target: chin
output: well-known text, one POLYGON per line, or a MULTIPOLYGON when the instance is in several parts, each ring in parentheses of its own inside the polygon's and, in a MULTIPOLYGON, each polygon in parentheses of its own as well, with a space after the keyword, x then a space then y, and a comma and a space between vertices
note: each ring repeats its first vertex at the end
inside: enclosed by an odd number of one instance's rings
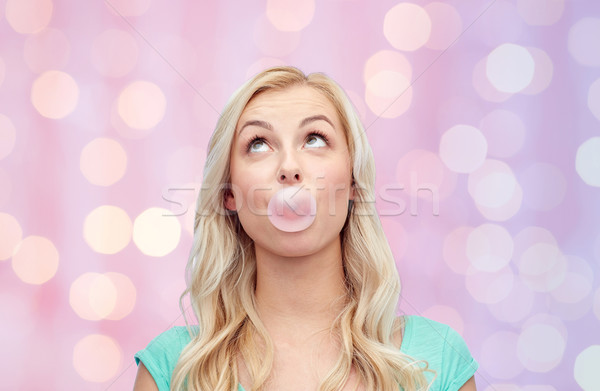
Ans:
POLYGON ((288 233, 279 231, 280 234, 271 236, 266 234, 259 242, 255 241, 255 245, 259 245, 267 251, 278 256, 284 257, 295 258, 312 256, 324 252, 329 252, 334 246, 340 246, 340 234, 329 237, 321 232, 310 232, 307 230, 302 232, 288 233))

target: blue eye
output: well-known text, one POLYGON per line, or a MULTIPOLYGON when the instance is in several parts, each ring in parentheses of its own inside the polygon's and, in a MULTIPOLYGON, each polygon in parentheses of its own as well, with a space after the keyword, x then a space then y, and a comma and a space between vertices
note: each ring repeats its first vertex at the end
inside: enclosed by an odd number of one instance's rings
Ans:
POLYGON ((248 143, 247 150, 248 152, 252 152, 254 153, 259 152, 263 152, 268 151, 269 148, 266 142, 263 138, 259 137, 255 137, 248 143))
POLYGON ((327 140, 325 136, 320 134, 315 133, 311 133, 307 138, 306 141, 306 146, 309 148, 319 148, 327 146, 327 140))

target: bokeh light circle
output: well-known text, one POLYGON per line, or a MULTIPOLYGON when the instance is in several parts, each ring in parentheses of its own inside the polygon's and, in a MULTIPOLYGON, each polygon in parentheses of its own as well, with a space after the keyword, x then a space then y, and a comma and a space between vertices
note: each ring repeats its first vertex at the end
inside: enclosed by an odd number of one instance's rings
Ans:
POLYGON ((370 110, 378 117, 387 118, 396 118, 408 110, 412 101, 412 88, 409 80, 402 74, 398 72, 389 70, 383 70, 372 76, 367 82, 365 92, 365 101, 370 110))
POLYGON ((77 84, 73 78, 68 74, 60 71, 52 70, 43 73, 33 83, 31 91, 31 102, 36 109, 42 116, 53 119, 60 119, 65 117, 71 113, 77 105, 79 97, 79 89, 77 84))
POLYGON ((600 137, 592 137, 580 145, 576 154, 576 170, 578 174, 585 183, 591 186, 600 187, 600 137))
POLYGON ((110 313, 104 318, 111 320, 118 320, 122 319, 131 313, 134 308, 136 303, 137 295, 135 286, 129 277, 121 273, 109 272, 104 274, 109 279, 116 289, 117 297, 115 305, 110 313))
POLYGON ((2 238, 0 241, 0 261, 9 259, 13 254, 13 252, 22 238, 22 229, 16 218, 9 214, 0 212, 0 238, 2 238))
POLYGON ((481 167, 469 175, 468 182, 468 191, 475 202, 476 207, 486 218, 496 221, 503 221, 507 220, 515 215, 521 207, 522 199, 522 190, 511 169, 506 163, 496 160, 489 159, 485 161, 481 167))
POLYGON ((525 126, 519 116, 514 112, 502 109, 498 109, 489 113, 481 120, 479 128, 487 141, 487 150, 489 156, 502 158, 511 157, 521 150, 524 142, 526 131, 525 126))
POLYGON ((91 382, 102 383, 108 381, 117 374, 122 362, 123 356, 120 346, 113 338, 100 334, 92 334, 84 337, 78 341, 73 350, 73 365, 77 373, 85 380, 91 382))
POLYGON ((485 371, 497 379, 512 379, 521 373, 524 368, 522 364, 517 357, 517 352, 518 334, 508 331, 498 331, 485 339, 482 344, 480 356, 478 360, 485 371), (503 365, 497 365, 500 361, 503 365))
POLYGON ((576 22, 570 29, 568 35, 568 50, 572 57, 580 64, 586 66, 600 66, 600 42, 597 38, 600 34, 600 18, 590 17, 584 17, 576 22))
POLYGON ((547 307, 566 320, 573 320, 578 319, 586 315, 594 305, 593 301, 594 271, 589 261, 583 258, 572 255, 567 255, 568 270, 562 283, 555 289, 551 291, 551 298, 547 296, 547 307))
POLYGON ((394 48, 405 51, 415 51, 424 45, 429 39, 431 32, 431 21, 428 14, 423 8, 418 5, 410 3, 400 3, 391 8, 385 15, 383 27, 385 37, 394 48))
POLYGON ((119 115, 126 125, 134 129, 143 130, 147 130, 153 128, 163 119, 166 109, 166 98, 162 91, 156 84, 146 81, 134 81, 124 88, 119 95, 117 104, 119 115))
POLYGON ((81 275, 71 284, 69 292, 69 302, 71 307, 80 318, 88 320, 96 321, 107 317, 115 308, 117 299, 117 291, 116 287, 111 280, 104 274, 89 272, 81 275))
POLYGON ((545 211, 551 210, 556 207, 563 201, 567 188, 567 183, 566 178, 562 172, 556 166, 546 163, 537 162, 530 165, 519 175, 519 181, 523 189, 523 204, 529 208, 534 210, 545 211))
POLYGON ((600 372, 598 369, 598 364, 600 361, 600 345, 590 345, 577 355, 574 366, 574 376, 577 383, 583 390, 588 391, 596 390, 600 388, 600 372))
POLYGON ((16 139, 16 131, 14 126, 11 120, 6 116, 0 113, 0 160, 4 158, 10 154, 14 147, 16 139))
POLYGON ((480 97, 487 101, 494 102, 503 102, 510 98, 513 94, 499 91, 490 81, 487 75, 487 57, 477 62, 474 68, 473 67, 472 82, 474 88, 480 97))
POLYGON ((552 324, 535 323, 525 326, 518 338, 517 349, 518 358, 528 371, 537 372, 548 372, 556 367, 562 359, 566 346, 566 340, 560 332, 552 324))
POLYGON ((171 211, 161 208, 153 207, 145 210, 135 219, 133 229, 133 240, 142 253, 155 257, 161 257, 168 254, 176 248, 179 243, 181 232, 181 226, 178 220, 171 211))
POLYGON ((127 166, 127 154, 122 146, 116 140, 105 138, 96 138, 87 144, 83 149, 80 156, 80 169, 82 173, 90 183, 100 186, 109 186, 115 183, 121 179, 125 173, 127 166))
POLYGON ((428 40, 424 46, 432 49, 441 50, 447 49, 462 34, 462 22, 461 17, 456 8, 448 4, 440 2, 431 2, 424 6, 424 8, 430 18, 431 24, 431 32, 428 40))
POLYGON ((514 248, 513 263, 518 267, 518 261, 522 254, 523 254, 532 247, 541 243, 556 247, 558 246, 557 240, 549 230, 545 228, 537 226, 528 226, 520 231, 515 235, 513 237, 514 248))
POLYGON ((136 289, 131 280, 124 274, 111 272, 102 274, 100 273, 88 272, 81 275, 71 283, 69 294, 69 302, 71 307, 79 317, 86 320, 97 321, 102 319, 115 320, 120 320, 132 312, 136 302, 136 289))
POLYGON ((300 31, 306 27, 312 21, 315 10, 315 0, 267 0, 266 9, 266 16, 275 28, 282 31, 300 31))
POLYGON ((493 316, 500 321, 504 322, 513 323, 519 322, 528 316, 529 316, 533 308, 535 298, 534 293, 529 287, 519 280, 515 280, 511 289, 507 296, 502 300, 496 303, 492 303, 488 304, 488 308, 493 316))
POLYGON ((102 254, 113 254, 117 253, 127 246, 131 239, 132 233, 132 224, 130 218, 124 210, 116 206, 108 205, 103 205, 96 208, 87 215, 84 222, 83 233, 84 239, 95 252, 102 254))
POLYGON ((516 260, 521 280, 527 284, 531 289, 537 292, 548 292, 553 290, 562 284, 566 276, 567 262, 565 257, 557 246, 549 243, 538 242, 525 249, 516 260))
POLYGON ((510 262, 513 252, 513 243, 512 238, 506 229, 499 225, 487 223, 479 226, 470 233, 467 239, 466 253, 468 258, 473 266, 480 271, 493 272, 500 270, 510 262))
POLYGON ((481 271, 471 266, 467 271, 465 281, 466 288, 473 298, 480 303, 489 304, 497 303, 505 299, 511 292, 515 279, 515 277, 510 267, 504 267, 496 271, 490 272, 481 271))
POLYGON ((507 93, 515 93, 520 91, 527 87, 533 79, 535 67, 535 63, 531 54, 526 48, 515 44, 506 43, 497 47, 488 55, 486 65, 486 74, 490 82, 497 90, 507 93))
POLYGON ((571 304, 577 303, 585 299, 591 294, 593 286, 591 280, 588 276, 572 272, 567 272, 563 281, 564 282, 551 292, 552 296, 559 302, 571 304))
POLYGON ((130 33, 122 30, 112 29, 108 29, 98 35, 93 42, 90 56, 92 64, 99 73, 105 76, 114 77, 120 77, 129 73, 137 64, 139 53, 139 48, 137 42, 130 33))
POLYGON ((560 19, 563 13, 565 4, 565 0, 554 0, 550 1, 546 0, 517 0, 517 9, 519 14, 527 24, 534 26, 548 26, 554 24, 560 19))
POLYGON ((12 268, 16 275, 24 282, 29 284, 38 285, 42 284, 54 277, 58 269, 59 263, 59 254, 53 243, 47 238, 40 236, 28 236, 21 241, 15 248, 12 258, 12 268))
POLYGON ((455 125, 443 134, 440 141, 439 154, 442 160, 450 170, 459 173, 469 173, 474 171, 482 165, 487 155, 487 142, 484 136, 477 128, 467 125, 455 125))
POLYGON ((473 190, 472 195, 477 203, 483 206, 492 208, 499 207, 508 203, 514 193, 517 183, 513 175, 506 172, 496 172, 492 171, 487 175, 481 178, 479 182, 476 185, 472 186, 473 190))
POLYGON ((587 105, 589 109, 596 118, 600 121, 600 78, 594 81, 590 86, 588 90, 587 105))
POLYGON ((70 52, 70 44, 66 34, 57 29, 49 28, 41 32, 27 38, 24 45, 23 53, 24 59, 27 65, 33 72, 40 73, 47 70, 53 69, 55 70, 63 68, 68 63, 70 52))
POLYGON ((117 295, 117 289, 111 280, 103 274, 96 277, 89 286, 89 301, 92 311, 100 316, 100 318, 104 318, 113 311, 116 305, 117 295))
POLYGON ((467 240, 470 234, 474 229, 466 226, 462 226, 455 229, 448 234, 444 240, 443 247, 443 259, 453 272, 458 274, 465 275, 470 267, 470 263, 467 256, 467 240))
POLYGON ((33 34, 41 31, 48 25, 51 19, 53 11, 53 4, 51 0, 7 0, 5 7, 5 17, 9 25, 17 32, 23 34, 33 34))
POLYGON ((365 64, 363 74, 364 82, 368 83, 370 79, 380 72, 385 71, 390 71, 401 74, 408 80, 412 80, 412 65, 405 55, 396 51, 388 50, 381 50, 369 57, 365 64))
POLYGON ((548 54, 542 49, 531 47, 527 47, 527 49, 530 53, 535 63, 535 71, 532 80, 527 87, 520 91, 521 94, 534 95, 544 91, 550 84, 553 78, 554 72, 554 66, 552 61, 548 54))

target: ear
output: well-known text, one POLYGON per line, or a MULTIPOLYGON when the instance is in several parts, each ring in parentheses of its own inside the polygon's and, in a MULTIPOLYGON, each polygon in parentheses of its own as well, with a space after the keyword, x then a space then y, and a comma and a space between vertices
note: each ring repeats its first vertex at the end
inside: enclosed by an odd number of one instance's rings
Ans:
POLYGON ((226 189, 224 195, 224 204, 225 208, 231 211, 237 211, 235 199, 233 193, 230 189, 226 189))
POLYGON ((355 198, 355 181, 353 176, 352 175, 351 186, 350 184, 349 200, 354 200, 355 198))

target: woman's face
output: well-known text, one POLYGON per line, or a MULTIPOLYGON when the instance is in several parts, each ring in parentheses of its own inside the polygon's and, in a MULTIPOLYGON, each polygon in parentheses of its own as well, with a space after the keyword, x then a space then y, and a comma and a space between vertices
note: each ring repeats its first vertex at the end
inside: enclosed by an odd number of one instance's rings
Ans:
POLYGON ((296 86, 281 90, 268 90, 253 98, 246 107, 237 123, 230 163, 232 192, 226 198, 226 208, 235 210, 246 233, 254 240, 256 248, 282 256, 303 256, 315 254, 329 246, 339 245, 339 234, 346 220, 349 199, 353 198, 351 167, 345 132, 333 104, 320 92, 308 86, 296 86), (267 216, 267 206, 273 194, 286 186, 298 186, 310 192, 316 200, 317 206, 315 220, 307 229, 297 232, 284 232, 276 229, 267 216))

